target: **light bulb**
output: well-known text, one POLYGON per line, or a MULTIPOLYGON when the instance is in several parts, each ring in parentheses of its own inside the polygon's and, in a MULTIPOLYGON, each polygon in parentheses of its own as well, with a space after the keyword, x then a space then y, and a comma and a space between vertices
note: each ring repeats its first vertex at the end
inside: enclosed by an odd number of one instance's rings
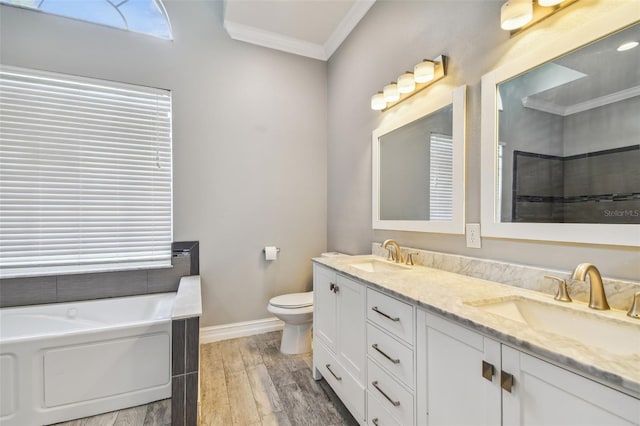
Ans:
POLYGON ((414 79, 416 83, 426 83, 433 80, 435 72, 435 65, 433 61, 424 60, 424 61, 414 66, 414 79))
POLYGON ((371 109, 374 110, 378 111, 383 110, 386 106, 386 102, 384 96, 382 92, 378 92, 378 93, 372 96, 371 99, 371 109))
POLYGON ((401 93, 410 93, 415 90, 415 85, 414 76, 412 72, 407 72, 398 77, 397 83, 398 91, 401 93))
POLYGON ((400 93, 399 93, 397 84, 393 82, 383 88, 383 92, 384 98, 386 102, 393 102, 398 101, 400 97, 400 93))
POLYGON ((565 0, 538 0, 538 4, 541 6, 546 7, 554 6, 559 4, 563 2, 565 0))
POLYGON ((533 14, 533 5, 532 0, 509 0, 502 5, 501 10, 501 28, 505 30, 514 30, 522 27, 532 20, 533 14))

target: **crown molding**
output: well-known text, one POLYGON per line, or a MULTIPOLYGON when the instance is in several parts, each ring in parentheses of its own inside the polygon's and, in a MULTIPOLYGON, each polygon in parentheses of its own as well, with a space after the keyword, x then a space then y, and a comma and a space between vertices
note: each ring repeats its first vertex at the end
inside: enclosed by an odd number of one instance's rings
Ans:
POLYGON ((376 0, 357 0, 328 38, 323 47, 327 58, 329 59, 369 10, 372 7, 376 0))
POLYGON ((540 100, 530 97, 526 97, 521 100, 524 107, 562 116, 566 116, 582 112, 632 98, 640 95, 640 86, 636 86, 624 90, 567 106, 561 106, 554 103, 540 100))
POLYGON ((224 27, 231 38, 237 40, 298 55, 323 61, 327 61, 352 31, 372 6, 376 0, 357 0, 333 31, 324 44, 313 43, 297 38, 288 36, 232 21, 224 18, 224 27))
POLYGON ((224 27, 232 39, 241 41, 307 57, 324 61, 328 60, 323 46, 319 44, 304 41, 296 38, 285 36, 281 34, 234 22, 225 19, 224 23, 224 27))

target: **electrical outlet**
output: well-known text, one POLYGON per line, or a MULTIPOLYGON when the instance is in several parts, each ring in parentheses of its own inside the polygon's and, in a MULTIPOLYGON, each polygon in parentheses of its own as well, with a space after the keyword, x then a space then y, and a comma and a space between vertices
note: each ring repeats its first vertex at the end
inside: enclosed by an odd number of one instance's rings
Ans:
POLYGON ((466 224, 466 246, 469 248, 481 248, 480 224, 475 224, 469 223, 471 224, 466 224))

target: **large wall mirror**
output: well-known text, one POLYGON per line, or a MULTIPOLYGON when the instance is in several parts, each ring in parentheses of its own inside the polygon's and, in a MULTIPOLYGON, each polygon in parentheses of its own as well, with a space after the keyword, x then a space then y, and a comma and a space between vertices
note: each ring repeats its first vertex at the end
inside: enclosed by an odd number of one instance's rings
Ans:
POLYGON ((392 123, 384 123, 372 133, 372 185, 373 189, 372 220, 374 229, 381 229, 464 234, 464 160, 465 108, 466 86, 457 88, 435 91, 402 113, 392 123))
POLYGON ((598 28, 604 37, 594 39, 593 31, 579 31, 557 42, 569 52, 548 51, 545 58, 532 55, 487 74, 482 81, 483 134, 482 227, 485 236, 617 245, 640 245, 640 47, 630 48, 625 43, 640 40, 640 24, 636 23, 625 27, 598 28))

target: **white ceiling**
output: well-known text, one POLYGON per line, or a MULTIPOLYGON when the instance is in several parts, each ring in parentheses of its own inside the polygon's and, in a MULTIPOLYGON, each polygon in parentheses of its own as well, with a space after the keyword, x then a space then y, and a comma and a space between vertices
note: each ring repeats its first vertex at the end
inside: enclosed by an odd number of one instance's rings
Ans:
POLYGON ((231 38, 242 41, 291 53, 325 61, 331 56, 367 12, 376 0, 225 0, 224 26, 231 38))

